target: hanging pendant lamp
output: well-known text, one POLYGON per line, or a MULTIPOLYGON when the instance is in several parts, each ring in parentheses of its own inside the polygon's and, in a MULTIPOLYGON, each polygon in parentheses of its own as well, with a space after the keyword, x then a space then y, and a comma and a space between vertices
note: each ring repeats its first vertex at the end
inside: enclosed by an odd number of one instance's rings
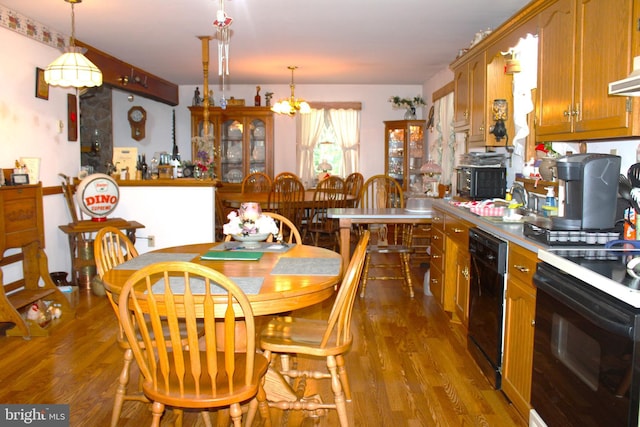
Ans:
POLYGON ((298 111, 302 114, 306 114, 311 112, 311 108, 309 104, 305 101, 301 99, 296 99, 294 92, 295 88, 294 79, 294 70, 298 67, 294 66, 290 66, 287 68, 291 70, 291 81, 290 86, 291 90, 291 94, 290 98, 280 100, 272 107, 272 111, 273 111, 279 114, 285 114, 291 116, 295 115, 298 111))
POLYGON ((69 45, 63 54, 46 67, 44 74, 44 78, 48 85, 66 87, 93 87, 102 85, 102 74, 96 65, 83 55, 83 49, 79 47, 75 46, 75 22, 74 5, 81 2, 83 0, 64 0, 71 4, 72 31, 69 45))

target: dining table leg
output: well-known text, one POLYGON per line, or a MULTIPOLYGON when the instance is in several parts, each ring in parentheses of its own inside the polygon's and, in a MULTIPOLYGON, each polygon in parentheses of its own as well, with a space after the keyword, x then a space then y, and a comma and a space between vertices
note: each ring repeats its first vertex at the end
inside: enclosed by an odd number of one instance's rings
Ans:
POLYGON ((340 240, 340 248, 341 254, 343 261, 343 266, 348 266, 350 259, 350 240, 351 234, 352 218, 339 218, 340 240))

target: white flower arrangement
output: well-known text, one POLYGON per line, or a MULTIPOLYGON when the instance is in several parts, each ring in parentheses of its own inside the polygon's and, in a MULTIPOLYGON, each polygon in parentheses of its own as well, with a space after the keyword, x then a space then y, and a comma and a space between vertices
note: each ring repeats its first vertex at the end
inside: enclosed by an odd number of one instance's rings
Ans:
POLYGON ((405 98, 401 98, 397 96, 390 97, 388 101, 392 103, 394 109, 414 109, 421 106, 425 106, 426 104, 424 100, 421 96, 417 95, 412 99, 405 98))
POLYGON ((223 225, 223 233, 226 235, 244 235, 269 234, 278 235, 279 229, 273 218, 256 211, 245 211, 241 216, 235 211, 231 211, 227 217, 229 221, 228 223, 223 225))

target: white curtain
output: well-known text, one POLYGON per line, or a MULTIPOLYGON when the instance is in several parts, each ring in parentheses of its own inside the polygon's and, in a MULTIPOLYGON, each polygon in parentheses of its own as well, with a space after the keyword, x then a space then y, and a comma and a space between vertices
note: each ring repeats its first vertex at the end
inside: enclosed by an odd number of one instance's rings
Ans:
POLYGON ((342 157, 344 175, 345 177, 354 172, 359 171, 359 130, 360 112, 357 110, 331 109, 328 110, 330 122, 334 130, 336 137, 336 144, 342 148, 343 158, 342 157))
MULTIPOLYGON (((436 134, 435 142, 429 147, 429 158, 439 164, 443 171, 439 182, 446 185, 452 184, 455 164, 455 158, 456 152, 461 152, 460 149, 456 149, 456 140, 453 125, 454 115, 453 94, 452 92, 438 99, 434 103, 434 127, 436 134)), ((462 151, 465 151, 463 146, 462 151)))
POLYGON ((316 145, 320 142, 319 139, 324 127, 324 110, 316 110, 312 109, 310 113, 306 114, 299 114, 297 117, 298 121, 297 132, 297 163, 298 167, 297 174, 300 178, 306 187, 313 182, 315 175, 313 160, 313 155, 316 145))

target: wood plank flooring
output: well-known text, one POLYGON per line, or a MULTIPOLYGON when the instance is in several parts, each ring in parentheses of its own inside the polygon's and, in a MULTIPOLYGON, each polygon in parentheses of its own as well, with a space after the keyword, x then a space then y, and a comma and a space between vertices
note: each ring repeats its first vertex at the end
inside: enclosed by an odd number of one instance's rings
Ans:
MULTIPOLYGON (((351 426, 393 427, 442 426, 523 426, 527 425, 501 392, 492 389, 466 351, 466 340, 460 326, 452 323, 431 296, 423 295, 422 288, 424 269, 414 268, 415 297, 412 301, 399 281, 371 281, 367 286, 367 296, 357 299, 353 315, 354 345, 347 357, 347 364, 353 396, 352 402, 348 404, 351 426)), ((116 324, 114 315, 107 299, 82 290, 76 318, 54 325, 51 336, 26 339, 0 336, 0 403, 66 403, 70 405, 70 425, 74 427, 109 426, 117 377, 122 365, 122 353, 115 341, 116 324)), ((338 422, 334 410, 318 418, 311 418, 295 412, 283 415, 281 411, 272 409, 273 426, 337 426, 338 422)), ((119 426, 132 427, 150 425, 151 415, 146 404, 126 401, 119 426)), ((303 311, 305 316, 326 318, 332 301, 303 311)), ((326 402, 332 400, 329 384, 323 383, 316 389, 310 388, 309 393, 319 393, 326 402)), ((185 425, 204 425, 196 413, 185 413, 185 425)), ((324 362, 316 360, 299 359, 299 368, 324 362)), ((161 425, 170 425, 173 419, 171 411, 167 411, 161 425)), ((135 388, 137 371, 135 367, 132 382, 135 388)))

